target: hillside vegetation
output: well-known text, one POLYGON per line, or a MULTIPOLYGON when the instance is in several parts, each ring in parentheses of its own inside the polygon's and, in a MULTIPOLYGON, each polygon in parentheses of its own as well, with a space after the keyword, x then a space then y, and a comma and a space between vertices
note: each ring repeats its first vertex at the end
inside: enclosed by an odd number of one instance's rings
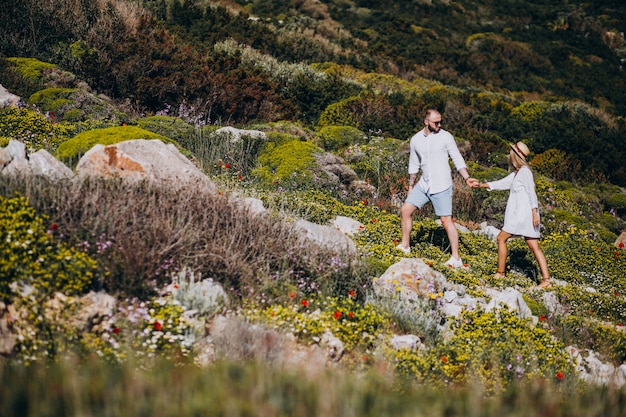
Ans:
POLYGON ((566 345, 619 371, 626 360, 626 252, 616 241, 626 226, 626 119, 624 75, 626 9, 620 0, 555 2, 527 1, 365 1, 26 0, 1 4, 0 13, 0 84, 23 99, 21 107, 0 109, 0 146, 16 138, 32 152, 43 148, 71 167, 94 143, 111 144, 134 138, 158 138, 175 145, 216 183, 219 193, 167 189, 112 180, 66 181, 0 176, 0 312, 6 312, 1 323, 15 338, 15 349, 0 360, 0 378, 0 406, 0 415, 195 415, 211 410, 226 415, 394 416, 399 415, 488 415, 623 416, 625 387, 599 386, 579 378, 576 363, 565 351, 566 345), (461 233, 460 250, 468 269, 451 269, 442 264, 449 256, 449 243, 430 206, 416 213, 409 257, 421 259, 453 285, 462 285, 469 297, 487 297, 487 289, 515 288, 529 307, 534 319, 523 319, 507 309, 466 311, 459 317, 444 318, 437 308, 443 301, 443 289, 411 302, 374 295, 373 283, 403 256, 395 247, 400 237, 399 205, 407 195, 408 138, 420 127, 426 108, 440 109, 445 128, 454 134, 472 176, 485 182, 508 174, 507 143, 522 140, 529 145, 542 218, 542 244, 555 286, 547 291, 536 290, 538 271, 533 255, 519 238, 510 242, 507 278, 495 279, 497 243, 476 231, 480 223, 501 227, 508 193, 469 189, 455 177, 454 210, 456 222, 473 231, 461 233), (284 353, 285 340, 272 331, 293 335, 289 342, 311 349, 330 332, 347 348, 343 357, 329 369, 305 375, 298 369, 269 369, 284 353), (354 238, 356 255, 301 241, 292 224, 295 218, 326 225, 340 215, 362 224, 354 238), (108 315, 76 328, 79 299, 93 291, 114 295, 117 305, 108 315), (389 339, 406 333, 420 336, 421 350, 390 349, 389 339), (243 196, 260 198, 269 216, 254 216, 234 201, 243 196), (225 288, 229 304, 204 298, 204 278, 225 288), (231 332, 222 338, 205 336, 219 314, 231 319, 231 332), (219 129, 228 125, 249 130, 237 140, 219 129))

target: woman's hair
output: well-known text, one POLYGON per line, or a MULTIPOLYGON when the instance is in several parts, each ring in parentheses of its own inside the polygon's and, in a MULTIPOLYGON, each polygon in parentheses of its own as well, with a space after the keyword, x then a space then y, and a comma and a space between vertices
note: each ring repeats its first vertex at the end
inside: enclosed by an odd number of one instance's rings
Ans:
POLYGON ((530 166, 528 162, 523 158, 518 155, 517 154, 512 148, 509 153, 509 157, 510 163, 516 170, 520 168, 525 165, 529 167, 530 169, 530 166))

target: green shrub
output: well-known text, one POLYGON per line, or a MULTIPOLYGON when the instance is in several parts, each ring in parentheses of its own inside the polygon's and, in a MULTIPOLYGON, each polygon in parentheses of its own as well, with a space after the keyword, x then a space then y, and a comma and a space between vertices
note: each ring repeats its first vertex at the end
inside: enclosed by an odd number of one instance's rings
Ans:
POLYGON ((366 143, 368 139, 364 132, 360 131, 360 130, 350 126, 323 126, 318 133, 322 147, 327 151, 334 151, 353 145, 366 143))
POLYGON ((30 95, 29 102, 37 106, 44 111, 56 112, 61 107, 72 102, 70 96, 78 90, 74 88, 47 88, 30 95))
POLYGON ((0 108, 0 136, 15 139, 25 143, 26 147, 31 151, 36 151, 41 149, 45 149, 53 153, 61 143, 67 140, 71 134, 73 126, 65 123, 53 123, 49 121, 40 113, 26 109, 20 109, 12 107, 0 108))
POLYGON ((37 59, 33 58, 26 58, 23 57, 19 58, 8 58, 6 59, 16 65, 16 70, 24 77, 32 81, 38 81, 43 75, 42 71, 53 68, 57 68, 57 66, 53 64, 41 61, 37 59))
POLYGON ((611 208, 617 211, 618 214, 622 216, 626 215, 626 193, 621 193, 617 194, 614 194, 610 196, 606 204, 611 208))
POLYGON ((58 236, 61 232, 56 224, 47 224, 47 219, 36 214, 24 197, 6 198, 0 196, 0 249, 2 262, 0 266, 0 297, 6 300, 16 296, 21 286, 31 286, 44 296, 59 290, 67 295, 81 294, 89 287, 96 273, 96 263, 85 254, 60 242, 58 236))
POLYGON ((425 352, 401 350, 393 353, 397 369, 401 372, 437 386, 453 385, 473 379, 490 394, 497 393, 514 382, 522 380, 531 381, 538 377, 550 379, 567 377, 574 378, 574 370, 561 343, 557 341, 549 331, 538 326, 534 328, 528 321, 520 319, 518 315, 506 309, 489 312, 479 311, 464 311, 460 317, 451 319, 450 338, 425 352))
POLYGON ((292 303, 288 305, 282 305, 277 303, 267 306, 249 305, 242 311, 242 315, 252 321, 260 321, 290 332, 302 340, 307 342, 318 341, 327 330, 343 342, 347 350, 358 348, 365 350, 373 347, 377 340, 388 331, 390 323, 388 317, 370 304, 362 304, 355 301, 355 290, 341 298, 331 297, 320 299, 313 297, 307 298, 295 292, 291 292, 292 303))
POLYGON ((148 131, 173 139, 177 141, 184 146, 196 135, 196 130, 193 125, 186 122, 179 118, 168 116, 149 116, 137 120, 137 126, 148 131))
POLYGON ((60 144, 56 156, 63 161, 76 161, 96 144, 109 145, 129 140, 138 139, 159 139, 166 143, 172 143, 172 140, 163 136, 140 128, 135 126, 116 126, 85 131, 66 141, 60 144))
POLYGON ((311 188, 314 178, 312 171, 316 164, 314 154, 322 151, 318 147, 311 143, 298 140, 292 140, 277 146, 269 146, 260 154, 258 159, 260 165, 253 172, 261 181, 267 185, 277 185, 286 189, 296 189, 300 187, 304 187, 311 188))
MULTIPOLYGON (((549 268, 553 277, 573 284, 591 287, 601 294, 626 293, 626 278, 624 274, 626 267, 626 259, 610 244, 603 241, 587 231, 572 227, 564 232, 555 232, 548 235, 542 240, 542 247, 547 259, 549 268)), ((626 313, 620 308, 612 313, 606 312, 611 316, 617 314, 622 315, 626 313)), ((596 307, 594 311, 600 311, 596 307)))

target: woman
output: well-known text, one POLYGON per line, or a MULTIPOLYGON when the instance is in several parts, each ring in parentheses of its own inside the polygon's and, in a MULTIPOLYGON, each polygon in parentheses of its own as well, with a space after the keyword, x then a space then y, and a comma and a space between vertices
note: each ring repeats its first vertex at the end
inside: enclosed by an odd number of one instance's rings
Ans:
POLYGON ((536 258, 542 275, 542 282, 536 287, 546 289, 552 286, 545 257, 539 246, 538 240, 540 236, 539 228, 540 222, 538 210, 538 202, 535 190, 535 184, 533 174, 526 160, 530 152, 528 147, 521 141, 511 146, 509 157, 510 164, 515 168, 515 172, 502 179, 496 181, 478 184, 478 187, 490 190, 511 190, 505 212, 504 224, 497 238, 498 252, 498 262, 497 271, 493 278, 504 278, 506 273, 507 241, 514 236, 523 236, 528 246, 536 258))

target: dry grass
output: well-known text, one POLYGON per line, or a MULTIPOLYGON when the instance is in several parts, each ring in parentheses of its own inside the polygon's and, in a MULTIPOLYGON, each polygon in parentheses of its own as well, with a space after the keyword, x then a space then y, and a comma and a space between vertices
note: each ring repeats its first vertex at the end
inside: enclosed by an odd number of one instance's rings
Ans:
POLYGON ((59 227, 56 233, 70 244, 83 248, 98 261, 103 274, 96 286, 114 292, 121 292, 130 295, 141 295, 158 284, 168 282, 172 273, 185 267, 221 283, 236 295, 245 296, 264 295, 273 298, 285 296, 293 289, 325 291, 362 282, 366 279, 351 259, 304 241, 287 220, 266 215, 256 215, 224 193, 201 192, 194 188, 183 188, 173 191, 145 184, 130 186, 116 180, 90 180, 60 183, 41 178, 16 180, 3 177, 0 181, 0 195, 11 196, 17 191, 26 196, 38 212, 48 214, 51 223, 56 223, 59 227), (344 257, 344 263, 349 266, 341 271, 333 270, 327 260, 334 256, 344 257))

